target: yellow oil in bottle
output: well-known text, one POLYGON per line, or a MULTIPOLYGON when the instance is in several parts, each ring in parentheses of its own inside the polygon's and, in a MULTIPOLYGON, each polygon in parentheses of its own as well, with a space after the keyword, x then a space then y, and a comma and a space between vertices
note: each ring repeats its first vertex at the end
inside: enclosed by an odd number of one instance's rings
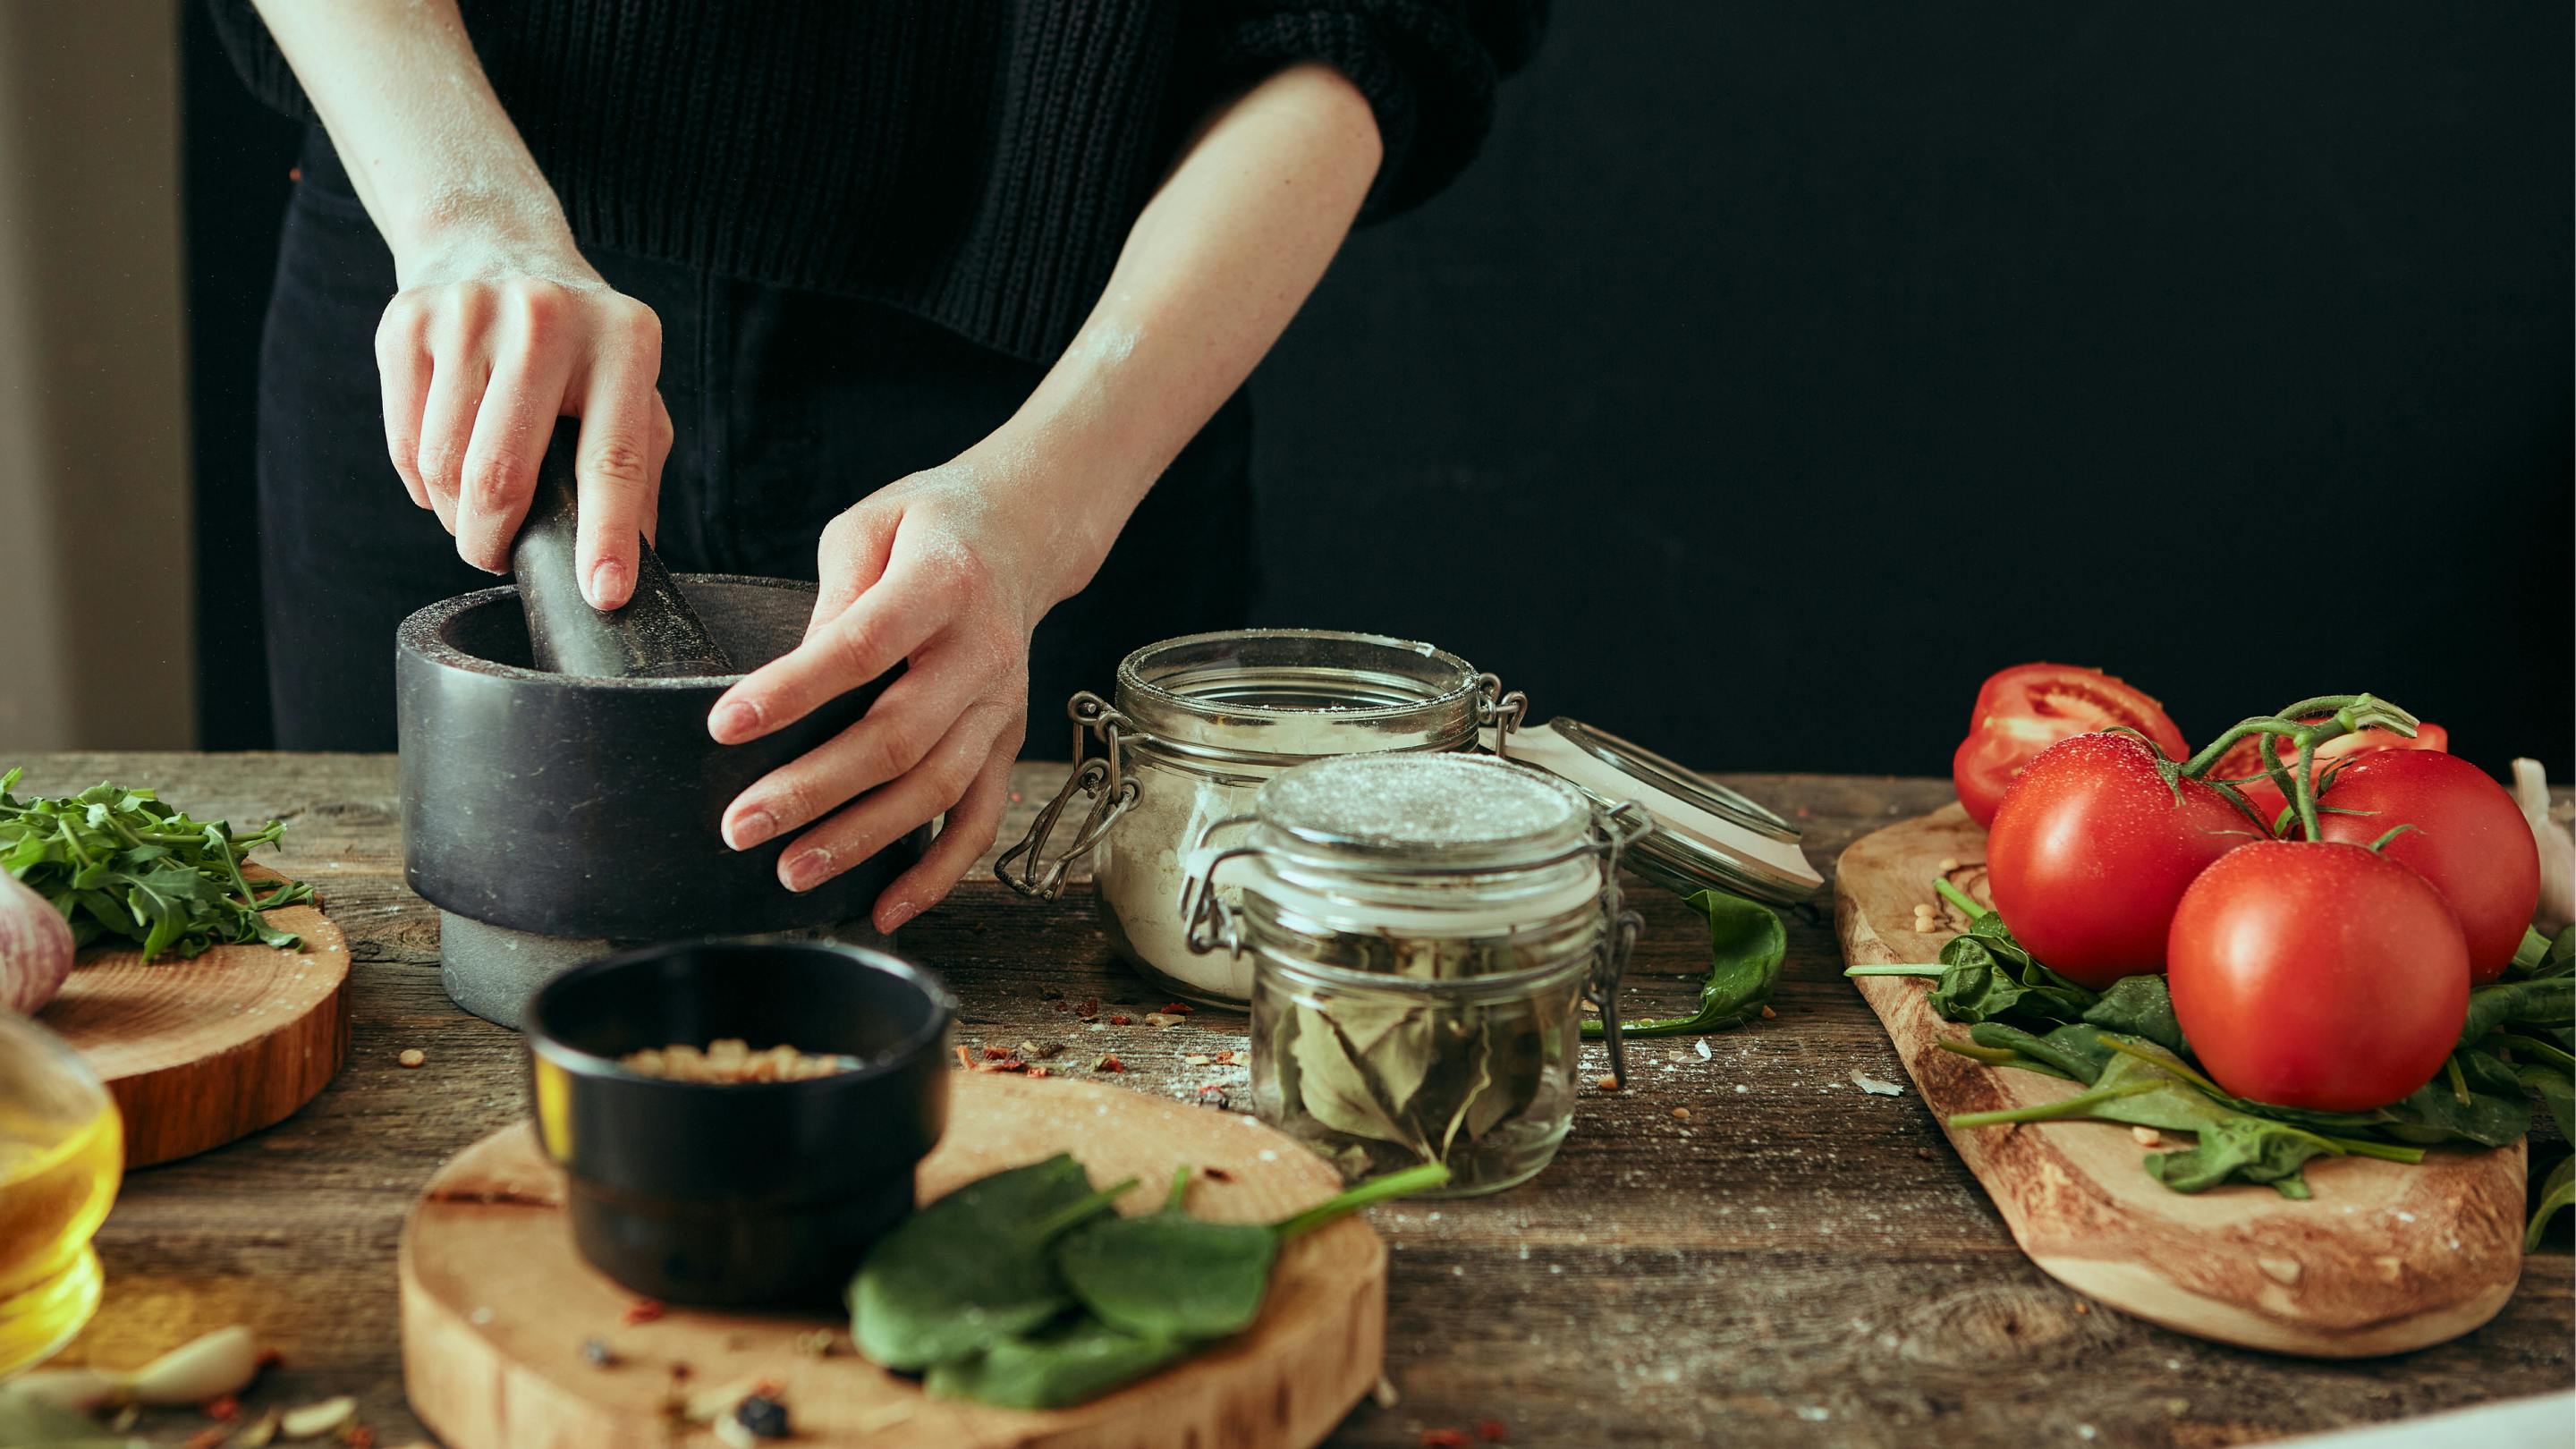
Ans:
POLYGON ((0 1376, 50 1355, 85 1324, 98 1303, 103 1279, 91 1239, 110 1208, 120 1180, 123 1155, 121 1121, 114 1106, 101 1095, 99 1112, 77 1124, 0 1104, 0 1376))

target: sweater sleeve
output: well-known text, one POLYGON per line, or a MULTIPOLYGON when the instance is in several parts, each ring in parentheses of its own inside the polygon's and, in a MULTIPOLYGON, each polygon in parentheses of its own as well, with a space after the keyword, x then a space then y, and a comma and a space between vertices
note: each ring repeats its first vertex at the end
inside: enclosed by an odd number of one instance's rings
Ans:
POLYGON ((1385 150, 1383 164, 1361 213, 1364 222, 1400 212, 1432 196, 1457 176, 1474 157, 1492 123, 1497 79, 1526 65, 1545 26, 1550 0, 1228 0, 1229 15, 1217 40, 1217 84, 1220 91, 1247 85, 1286 66, 1307 62, 1327 63, 1347 76, 1372 104, 1385 150))

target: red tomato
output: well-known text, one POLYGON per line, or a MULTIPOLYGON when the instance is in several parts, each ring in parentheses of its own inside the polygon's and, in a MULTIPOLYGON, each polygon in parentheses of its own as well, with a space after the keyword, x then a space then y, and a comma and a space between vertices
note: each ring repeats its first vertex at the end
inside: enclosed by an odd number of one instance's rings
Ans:
POLYGON ((2156 700, 2115 677, 2088 668, 2042 662, 2010 667, 1987 678, 1976 699, 1969 733, 1954 753, 1953 778, 1961 802, 1979 825, 1990 825, 2011 782, 2047 747, 2066 738, 2125 726, 2153 739, 2169 757, 2180 758, 2187 752, 2182 735, 2156 700))
POLYGON ((2131 735, 2085 734, 2051 746, 2029 765, 2006 796, 1990 830, 1987 855, 1990 892, 2006 926, 2038 960, 2070 979, 2098 989, 2123 976, 2163 971, 2173 911, 2194 878, 2218 857, 2257 838, 2253 824, 2210 786, 2180 779, 2179 793, 2161 777, 2149 746, 2131 735))
MULTIPOLYGON (((2284 764, 2295 770, 2296 747, 2277 736, 2253 736, 2239 741, 2207 772, 2210 778, 2234 781, 2250 776, 2257 777, 2236 787, 2256 813, 2267 822, 2276 822, 2289 802, 2267 775, 2257 775, 2262 770, 2260 740, 2269 738, 2275 741, 2275 752, 2284 764)), ((2330 739, 2319 746, 2315 758, 2320 771, 2330 761, 2354 755, 2383 751, 2422 751, 2439 753, 2447 751, 2447 730, 2439 724, 2419 723, 2417 735, 2411 739, 2376 726, 2330 739)))
POLYGON ((2537 908, 2540 882, 2538 854, 2531 828, 2504 787, 2474 765, 2446 753, 2389 750, 2360 755, 2325 775, 2326 789, 2320 797, 2320 831, 2325 839, 2367 845, 2402 823, 2415 826, 2388 843, 2382 853, 2416 871, 2433 885, 2456 915, 2465 940, 2472 982, 2482 984, 2498 979, 2510 963, 2537 908), (2326 813, 2323 806, 2366 814, 2326 813))
POLYGON ((2453 913, 2430 883, 2405 866, 2358 844, 2274 840, 2233 852, 2202 873, 2185 894, 2171 926, 2169 989, 2179 1024, 2205 1071, 2230 1093, 2266 1103, 2325 1111, 2366 1111, 2404 1098, 2439 1072, 2464 1025, 2469 986, 2467 949, 2453 913))

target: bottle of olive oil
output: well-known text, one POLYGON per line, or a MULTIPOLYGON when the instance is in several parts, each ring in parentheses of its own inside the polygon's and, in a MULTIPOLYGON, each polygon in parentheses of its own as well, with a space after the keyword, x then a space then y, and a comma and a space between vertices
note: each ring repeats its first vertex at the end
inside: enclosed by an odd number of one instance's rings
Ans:
POLYGON ((50 1355, 82 1327, 96 1307, 102 1288, 101 1270, 91 1240, 113 1202, 121 1175, 123 1148, 121 1120, 111 1099, 92 1082, 82 1096, 87 1116, 51 1110, 65 1105, 58 1097, 40 1103, 0 1093, 0 1377, 50 1355))

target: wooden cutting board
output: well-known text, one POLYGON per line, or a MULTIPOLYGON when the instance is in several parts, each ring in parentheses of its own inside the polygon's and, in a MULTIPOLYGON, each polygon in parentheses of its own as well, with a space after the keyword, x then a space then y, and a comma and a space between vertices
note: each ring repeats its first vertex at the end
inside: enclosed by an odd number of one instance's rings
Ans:
MULTIPOLYGON (((165 958, 146 965, 137 951, 96 948, 83 953, 61 992, 35 1018, 79 1051, 109 1089, 122 1115, 128 1170, 200 1153, 281 1121, 318 1095, 345 1063, 350 1036, 349 949, 339 929, 315 906, 293 906, 267 913, 273 925, 302 937, 301 952, 256 945, 219 945, 189 960, 165 958)), ((245 875, 259 881, 279 879, 274 872, 246 864, 245 875)))
MULTIPOLYGON (((2000 1210, 2016 1241, 2043 1271, 2105 1304, 2182 1332, 2254 1348, 2321 1357, 2359 1357, 2411 1350, 2459 1336, 2495 1315, 2519 1278, 2525 1190, 2524 1146, 2482 1151, 2435 1149, 2417 1166, 2357 1158, 2316 1159, 2306 1167, 2312 1200, 2288 1201, 2267 1187, 2234 1184, 2194 1196, 2172 1192, 2149 1178, 2139 1162, 2146 1148, 2121 1125, 2070 1121, 1944 1132, 2000 1210)), ((1930 887, 1936 873, 1985 901, 1984 832, 1957 805, 1868 835, 1845 851, 1838 866, 1836 926, 1850 963, 1928 962, 1968 922, 1930 887), (1912 923, 1917 902, 1942 907, 1940 929, 1919 934, 1912 923)), ((2074 1084, 2026 1071, 1989 1068, 1934 1046, 1966 1028, 1940 1019, 1927 1005, 1928 979, 1877 976, 1854 980, 1884 1025, 1935 1118, 2053 1101, 2077 1090, 2074 1084)))
MULTIPOLYGON (((414 1412, 452 1449, 604 1449, 718 1443, 710 1430, 673 1431, 665 1412, 674 1364, 686 1364, 692 1388, 775 1379, 801 1445, 912 1449, 1040 1445, 1053 1449, 1276 1449, 1317 1444, 1382 1375, 1388 1253, 1367 1223, 1349 1218, 1285 1247, 1258 1322, 1247 1332, 1109 1396, 1066 1410, 1027 1413, 938 1400, 851 1353, 844 1322, 823 1317, 682 1310, 633 1326, 623 1320, 634 1298, 578 1259, 561 1209, 562 1177, 523 1124, 483 1140, 451 1159, 426 1185, 403 1235, 400 1256, 404 1377, 414 1412), (611 1344, 621 1362, 606 1370, 583 1361, 581 1345, 592 1336, 611 1344), (798 1352, 798 1338, 829 1328, 835 1349, 827 1358, 798 1352)), ((958 1072, 943 1144, 918 1168, 917 1190, 925 1203, 985 1174, 1071 1150, 1102 1185, 1133 1174, 1144 1183, 1118 1205, 1130 1213, 1158 1206, 1177 1165, 1217 1166, 1230 1181, 1194 1180, 1188 1200, 1193 1213, 1220 1220, 1274 1221, 1334 1194, 1340 1178, 1302 1146, 1246 1117, 1090 1083, 958 1072)))

